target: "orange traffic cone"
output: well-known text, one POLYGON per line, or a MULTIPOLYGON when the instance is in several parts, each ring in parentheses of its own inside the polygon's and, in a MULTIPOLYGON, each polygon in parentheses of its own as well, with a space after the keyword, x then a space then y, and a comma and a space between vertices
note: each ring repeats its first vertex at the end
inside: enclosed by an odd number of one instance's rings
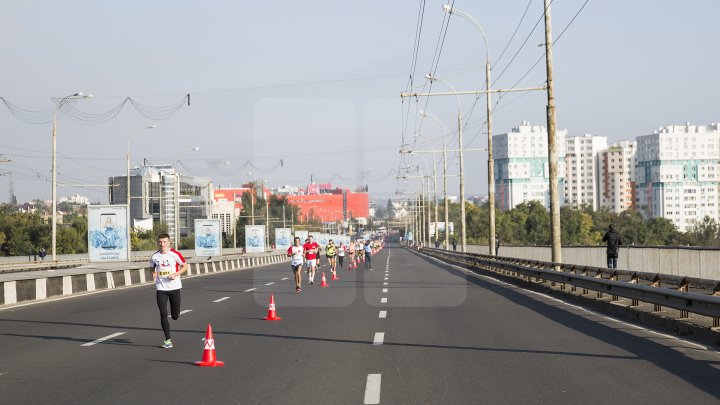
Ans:
POLYGON ((321 284, 320 287, 328 287, 330 286, 326 283, 326 279, 324 271, 322 274, 321 284))
POLYGON ((282 318, 276 316, 276 308, 274 300, 274 295, 271 294, 267 317, 262 319, 265 319, 263 320, 274 321, 281 320, 282 318))
POLYGON ((196 366, 209 367, 219 367, 224 366, 224 362, 216 360, 216 353, 212 329, 209 323, 206 332, 206 336, 204 339, 204 349, 202 361, 193 362, 196 366))
POLYGON ((338 278, 337 275, 335 271, 333 271, 332 274, 331 280, 339 280, 339 276, 338 278))

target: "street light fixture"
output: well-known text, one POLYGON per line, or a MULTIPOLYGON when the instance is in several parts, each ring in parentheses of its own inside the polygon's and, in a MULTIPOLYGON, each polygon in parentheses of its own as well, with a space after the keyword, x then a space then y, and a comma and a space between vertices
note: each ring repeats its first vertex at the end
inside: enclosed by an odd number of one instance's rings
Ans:
POLYGON ((442 154, 443 158, 443 182, 444 204, 444 226, 445 230, 444 235, 444 245, 446 249, 448 249, 449 243, 449 206, 447 190, 447 162, 446 139, 447 127, 440 119, 426 111, 420 111, 419 113, 423 116, 427 116, 436 122, 440 126, 443 133, 443 150, 442 154))
POLYGON ((439 81, 451 88, 456 97, 458 106, 457 122, 458 126, 459 159, 459 166, 460 176, 459 180, 460 196, 461 224, 461 251, 466 253, 466 234, 465 201, 464 172, 464 157, 462 131, 462 120, 460 100, 455 87, 448 82, 428 74, 427 73, 426 78, 431 81, 439 81))
POLYGON ((157 128, 157 125, 153 124, 135 130, 128 138, 126 160, 127 164, 126 179, 126 198, 127 208, 126 219, 127 249, 127 261, 131 261, 131 248, 132 250, 131 241, 131 195, 130 188, 131 184, 130 177, 130 144, 132 139, 139 133, 144 130, 157 128))
POLYGON ((56 262, 57 232, 57 182, 56 157, 57 153, 56 149, 56 127, 57 115, 60 110, 67 101, 81 99, 92 98, 93 94, 85 95, 81 92, 77 92, 66 96, 60 100, 55 108, 53 115, 52 142, 52 193, 52 222, 51 229, 52 246, 51 251, 52 261, 56 262))
POLYGON ((416 133, 416 137, 423 137, 430 147, 432 151, 433 155, 433 185, 434 219, 434 239, 437 244, 438 238, 438 232, 437 221, 438 217, 437 194, 437 172, 436 152, 433 145, 428 138, 420 133, 416 133))
POLYGON ((445 4, 442 9, 449 14, 456 14, 464 18, 476 27, 482 35, 485 45, 485 49, 486 63, 485 67, 486 79, 486 104, 487 124, 488 172, 488 187, 489 243, 489 251, 490 255, 495 255, 495 238, 496 232, 495 225, 495 193, 494 170, 494 162, 492 144, 492 110, 490 86, 490 76, 491 70, 489 54, 489 48, 487 38, 483 28, 473 17, 461 10, 457 9, 450 5, 445 4))

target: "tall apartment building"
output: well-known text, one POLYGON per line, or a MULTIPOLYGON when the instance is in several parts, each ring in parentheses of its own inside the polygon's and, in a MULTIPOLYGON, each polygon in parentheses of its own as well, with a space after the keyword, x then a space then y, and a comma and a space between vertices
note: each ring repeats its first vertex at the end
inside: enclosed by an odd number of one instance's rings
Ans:
MULTIPOLYGON (((131 200, 129 212, 131 227, 135 228, 143 224, 150 224, 160 222, 167 224, 171 237, 176 241, 194 232, 194 219, 208 218, 210 196, 212 192, 212 186, 208 178, 190 176, 179 172, 171 165, 148 165, 130 170, 130 182, 131 200)), ((114 176, 109 179, 109 198, 110 204, 127 204, 127 176, 114 176)))
POLYGON ((696 221, 700 221, 707 216, 718 221, 718 190, 720 171, 720 123, 706 126, 688 124, 681 126, 667 126, 661 128, 651 135, 637 137, 637 183, 638 207, 649 217, 663 217, 669 219, 683 232, 690 230, 696 221))
POLYGON ((583 206, 588 206, 595 210, 599 209, 601 200, 600 193, 601 182, 600 173, 600 153, 607 148, 607 138, 603 136, 587 135, 576 137, 566 137, 565 142, 565 160, 566 168, 564 186, 564 204, 576 208, 583 206))
MULTIPOLYGON (((512 209, 519 204, 533 200, 540 201, 546 208, 550 208, 548 149, 547 130, 544 126, 534 125, 524 121, 520 126, 513 128, 510 132, 493 136, 493 147, 494 159, 496 204, 499 209, 504 210, 512 209)), ((556 142, 558 161, 558 186, 560 193, 560 202, 564 201, 565 150, 565 140, 568 130, 556 131, 556 142)))
POLYGON ((621 141, 611 145, 604 151, 600 155, 601 196, 601 208, 606 208, 612 212, 619 213, 627 209, 636 207, 636 182, 635 182, 637 141, 621 141))

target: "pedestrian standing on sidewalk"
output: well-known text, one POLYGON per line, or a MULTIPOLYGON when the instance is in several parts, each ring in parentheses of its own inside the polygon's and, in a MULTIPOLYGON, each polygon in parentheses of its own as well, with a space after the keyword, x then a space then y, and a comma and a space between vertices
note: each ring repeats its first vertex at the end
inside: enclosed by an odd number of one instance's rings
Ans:
POLYGON ((622 244, 622 239, 620 235, 617 231, 614 224, 610 224, 607 233, 603 236, 602 241, 607 243, 607 249, 606 251, 608 268, 616 269, 618 260, 619 248, 622 244))

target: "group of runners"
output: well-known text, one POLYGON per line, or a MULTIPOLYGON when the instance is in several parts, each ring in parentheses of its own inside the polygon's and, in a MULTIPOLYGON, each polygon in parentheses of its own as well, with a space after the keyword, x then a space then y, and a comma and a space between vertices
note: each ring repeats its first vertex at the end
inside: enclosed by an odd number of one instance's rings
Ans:
MULTIPOLYGON (((325 247, 325 254, 333 279, 337 279, 337 267, 343 268, 345 257, 348 257, 348 270, 357 269, 358 262, 364 262, 364 270, 372 270, 371 261, 372 256, 377 252, 381 245, 381 241, 352 241, 346 246, 343 242, 337 245, 330 239, 325 247)), ((287 252, 295 280, 295 288, 298 293, 302 291, 302 269, 306 270, 308 279, 307 284, 313 285, 317 270, 320 266, 320 260, 322 248, 314 239, 310 234, 303 245, 300 238, 295 236, 293 245, 288 248, 287 252)))
MULTIPOLYGON (((188 270, 188 264, 180 252, 172 248, 171 240, 169 234, 160 234, 157 240, 159 249, 150 258, 150 266, 153 270, 152 276, 156 286, 156 299, 160 314, 161 324, 166 339, 160 347, 168 349, 173 347, 168 316, 177 321, 180 315, 182 282, 181 275, 188 270), (168 315, 168 303, 171 308, 168 315)), ((334 279, 337 275, 337 264, 342 268, 345 257, 348 257, 348 270, 356 268, 359 262, 364 261, 366 270, 372 270, 371 263, 371 257, 383 246, 381 241, 352 241, 347 246, 343 243, 336 245, 331 239, 325 247, 325 254, 334 279)), ((310 234, 302 245, 299 237, 294 237, 294 244, 287 251, 295 277, 296 292, 301 292, 301 276, 303 267, 307 270, 308 284, 313 285, 316 272, 320 264, 321 247, 310 234)))

